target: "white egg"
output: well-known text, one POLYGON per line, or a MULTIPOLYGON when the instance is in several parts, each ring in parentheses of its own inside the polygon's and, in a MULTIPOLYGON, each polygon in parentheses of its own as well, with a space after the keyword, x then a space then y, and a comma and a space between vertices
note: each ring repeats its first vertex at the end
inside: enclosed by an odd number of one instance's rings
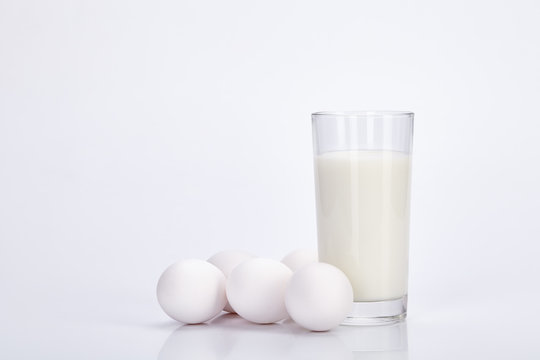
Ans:
MULTIPOLYGON (((220 269, 224 274, 226 278, 228 278, 233 269, 240 264, 245 261, 249 259, 253 258, 253 255, 239 251, 230 250, 226 251, 222 251, 210 257, 207 261, 211 263, 220 269)), ((235 313, 234 309, 230 305, 228 301, 223 309, 228 312, 235 313)))
POLYGON ((317 251, 310 249, 298 249, 291 252, 284 257, 284 258, 280 261, 286 265, 294 272, 306 265, 314 262, 318 262, 318 255, 317 251))
POLYGON ((239 315, 249 321, 257 323, 273 323, 284 319, 288 316, 285 306, 285 292, 289 281, 292 275, 292 271, 288 267, 281 263, 271 259, 255 258, 246 261, 235 268, 230 275, 226 285, 227 295, 230 303, 239 315))
POLYGON ((333 328, 339 325, 345 318, 348 312, 351 310, 353 302, 353 292, 351 284, 345 274, 337 268, 329 264, 323 263, 312 263, 295 272, 290 281, 285 296, 286 308, 289 314, 294 321, 303 327, 315 331, 325 331, 333 328))
POLYGON ((161 276, 158 282, 157 289, 157 295, 158 301, 164 312, 172 318, 178 321, 190 324, 201 323, 211 319, 221 312, 226 302, 225 288, 226 284, 226 280, 222 271, 212 264, 202 260, 196 259, 187 259, 176 263, 167 268, 161 276))

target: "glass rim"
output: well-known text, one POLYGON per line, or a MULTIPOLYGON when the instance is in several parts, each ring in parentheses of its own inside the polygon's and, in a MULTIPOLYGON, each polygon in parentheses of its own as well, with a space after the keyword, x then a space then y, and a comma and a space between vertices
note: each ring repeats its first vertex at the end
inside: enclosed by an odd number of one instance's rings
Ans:
POLYGON ((376 110, 365 110, 361 111, 322 111, 311 113, 312 117, 328 116, 337 117, 409 117, 414 116, 414 113, 410 111, 398 111, 376 110))

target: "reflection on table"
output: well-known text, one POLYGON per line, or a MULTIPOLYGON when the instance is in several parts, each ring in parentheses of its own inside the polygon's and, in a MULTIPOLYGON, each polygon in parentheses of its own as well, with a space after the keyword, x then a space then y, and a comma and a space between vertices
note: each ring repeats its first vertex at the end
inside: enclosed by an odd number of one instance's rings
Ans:
POLYGON ((158 360, 185 359, 347 359, 367 359, 402 360, 407 359, 407 322, 380 326, 341 326, 329 332, 311 332, 303 329, 290 320, 275 324, 261 325, 251 323, 235 315, 224 313, 207 324, 181 326, 171 333, 159 352, 158 360))

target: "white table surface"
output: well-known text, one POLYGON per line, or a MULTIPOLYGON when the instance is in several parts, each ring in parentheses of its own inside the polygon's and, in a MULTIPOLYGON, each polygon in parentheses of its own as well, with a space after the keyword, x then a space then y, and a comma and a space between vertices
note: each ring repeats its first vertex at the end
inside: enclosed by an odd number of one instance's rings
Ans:
POLYGON ((235 315, 223 313, 208 323, 197 325, 183 325, 168 319, 149 296, 148 302, 135 303, 128 301, 124 303, 86 298, 82 296, 78 298, 79 308, 74 302, 58 299, 55 303, 37 302, 27 308, 26 314, 9 314, 9 308, 4 307, 0 338, 0 355, 6 359, 184 359, 538 359, 540 355, 540 327, 537 315, 530 313, 527 305, 509 297, 492 298, 489 302, 471 301, 466 306, 457 302, 430 307, 413 308, 421 303, 412 301, 408 320, 392 325, 364 327, 341 326, 328 332, 315 333, 304 330, 290 320, 270 325, 258 325, 250 323, 235 315))

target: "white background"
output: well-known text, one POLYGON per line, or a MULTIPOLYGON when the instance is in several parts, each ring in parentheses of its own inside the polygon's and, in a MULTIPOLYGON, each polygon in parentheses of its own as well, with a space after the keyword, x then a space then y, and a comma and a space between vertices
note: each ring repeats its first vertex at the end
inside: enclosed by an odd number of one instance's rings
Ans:
MULTIPOLYGON (((380 358, 419 359, 538 358, 540 215, 539 107, 540 93, 540 4, 536 1, 185 1, 37 1, 0 0, 0 357, 5 358, 79 359, 258 358, 380 358), (411 225, 409 319, 398 328, 378 329, 373 341, 359 329, 344 328, 325 334, 306 334, 290 323, 260 328, 229 318, 207 326, 181 327, 162 313, 155 298, 155 284, 162 270, 176 260, 189 257, 206 258, 219 250, 235 248, 278 259, 294 248, 316 246, 310 112, 357 109, 411 110, 416 112, 411 225), (394 337, 401 340, 397 351, 376 351, 363 345, 394 337)), ((393 350, 382 343, 378 350, 393 350)))

